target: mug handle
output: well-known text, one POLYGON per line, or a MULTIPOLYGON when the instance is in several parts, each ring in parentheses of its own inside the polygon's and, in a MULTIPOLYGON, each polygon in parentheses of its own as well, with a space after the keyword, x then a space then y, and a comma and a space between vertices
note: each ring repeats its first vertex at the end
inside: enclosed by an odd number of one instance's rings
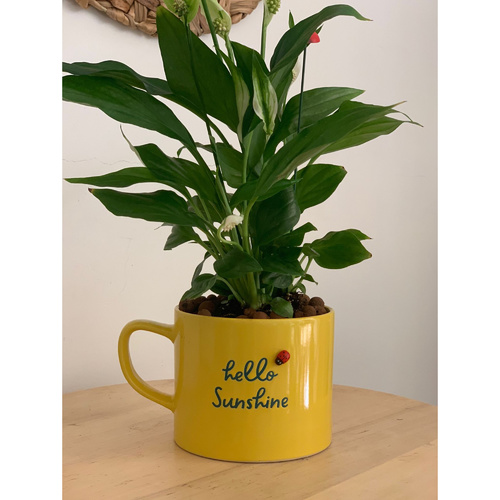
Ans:
POLYGON ((135 320, 126 324, 122 330, 119 338, 118 347, 119 358, 121 369, 127 381, 133 389, 143 396, 167 408, 173 412, 175 410, 174 401, 174 395, 170 395, 162 392, 153 387, 142 379, 137 373, 133 366, 129 349, 129 340, 132 334, 138 330, 147 331, 161 335, 169 339, 174 343, 176 336, 174 330, 174 326, 145 320, 135 320))

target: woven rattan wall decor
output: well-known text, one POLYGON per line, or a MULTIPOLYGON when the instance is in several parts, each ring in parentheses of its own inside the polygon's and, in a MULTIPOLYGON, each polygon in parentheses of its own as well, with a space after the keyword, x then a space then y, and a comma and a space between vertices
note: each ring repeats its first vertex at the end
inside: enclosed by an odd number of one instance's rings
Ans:
MULTIPOLYGON (((160 4, 164 5, 163 0, 75 0, 81 7, 86 8, 91 6, 104 13, 113 19, 127 26, 137 29, 150 35, 156 35, 156 9, 160 4)), ((251 13, 256 7, 260 0, 218 0, 220 5, 231 15, 233 25, 237 23, 251 13)), ((208 25, 205 19, 199 11, 197 15, 191 23, 191 30, 198 35, 208 32, 208 25)))

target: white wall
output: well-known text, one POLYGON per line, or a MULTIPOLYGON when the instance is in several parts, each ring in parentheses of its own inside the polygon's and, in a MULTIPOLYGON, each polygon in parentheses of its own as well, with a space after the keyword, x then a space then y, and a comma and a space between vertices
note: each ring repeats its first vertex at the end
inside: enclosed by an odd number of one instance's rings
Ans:
MULTIPOLYGON (((301 222, 312 221, 319 230, 315 238, 331 230, 357 228, 374 238, 366 244, 374 258, 340 272, 313 268, 311 273, 320 280, 319 286, 310 286, 309 294, 323 296, 336 311, 334 383, 380 390, 436 404, 437 394, 437 251, 436 181, 437 135, 437 62, 436 3, 432 0, 353 0, 348 3, 374 22, 363 22, 341 17, 328 22, 321 33, 321 43, 309 49, 305 87, 350 86, 367 90, 359 99, 376 105, 408 101, 399 108, 425 127, 403 126, 393 134, 362 146, 323 157, 327 161, 345 166, 349 173, 335 194, 325 203, 306 212, 301 222)), ((169 231, 158 224, 112 216, 84 187, 64 183, 64 307, 64 391, 69 391, 125 382, 118 365, 116 343, 123 324, 138 317, 171 323, 174 307, 189 284, 194 266, 202 259, 203 250, 188 244, 168 253, 162 250, 169 231)), ((162 67, 156 39, 122 26, 93 9, 83 10, 72 0, 65 0, 63 8, 63 60, 69 62, 113 59, 124 62, 143 75, 162 77, 162 67)), ((119 125, 98 110, 64 102, 63 109, 64 177, 85 176, 111 171, 138 164, 120 134, 119 125)), ((135 368, 146 379, 173 378, 173 350, 169 342, 150 333, 138 333, 131 339, 135 368)), ((285 0, 268 33, 268 53, 286 28, 289 8, 298 22, 332 2, 285 0)), ((262 6, 233 29, 231 38, 258 48, 262 6)), ((124 129, 134 143, 158 141, 170 152, 176 151, 175 141, 125 124, 124 129)), ((204 139, 202 123, 179 110, 194 134, 204 139)))

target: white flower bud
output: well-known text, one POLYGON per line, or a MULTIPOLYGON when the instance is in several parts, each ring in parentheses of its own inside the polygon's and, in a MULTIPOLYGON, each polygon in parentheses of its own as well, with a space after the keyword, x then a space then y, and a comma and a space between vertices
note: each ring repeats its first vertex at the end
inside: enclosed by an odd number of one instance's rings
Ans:
POLYGON ((185 1, 186 0, 174 0, 173 4, 173 8, 174 12, 177 16, 181 18, 187 15, 188 11, 188 6, 185 1))
MULTIPOLYGON (((232 24, 231 18, 224 8, 219 4, 217 0, 207 0, 208 13, 211 17, 215 33, 223 38, 224 38, 229 34, 232 24)), ((205 13, 202 6, 203 13, 207 18, 207 13, 205 13)))
POLYGON ((277 13, 280 7, 281 1, 279 0, 267 0, 267 7, 269 11, 269 13, 273 15, 277 13))
POLYGON ((242 223, 244 219, 242 215, 238 215, 233 213, 225 218, 222 222, 220 231, 223 232, 228 232, 235 228, 238 225, 242 223))

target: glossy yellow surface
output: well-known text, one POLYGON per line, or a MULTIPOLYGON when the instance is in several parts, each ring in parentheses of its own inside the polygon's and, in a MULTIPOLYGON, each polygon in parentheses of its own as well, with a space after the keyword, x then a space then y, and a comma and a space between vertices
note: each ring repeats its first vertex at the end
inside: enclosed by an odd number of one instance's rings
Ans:
POLYGON ((174 325, 164 325, 144 320, 134 321, 125 326, 120 336, 119 345, 120 363, 126 379, 138 393, 174 411, 175 441, 181 448, 201 456, 223 460, 250 462, 289 460, 315 454, 327 448, 331 441, 331 410, 334 312, 311 318, 266 320, 217 318, 187 314, 176 309, 174 325), (153 388, 141 379, 132 366, 128 347, 130 335, 137 330, 152 331, 168 338, 174 343, 175 357, 175 390, 173 395, 167 395, 153 388), (276 355, 286 349, 291 356, 289 361, 281 365, 275 363, 276 355))

